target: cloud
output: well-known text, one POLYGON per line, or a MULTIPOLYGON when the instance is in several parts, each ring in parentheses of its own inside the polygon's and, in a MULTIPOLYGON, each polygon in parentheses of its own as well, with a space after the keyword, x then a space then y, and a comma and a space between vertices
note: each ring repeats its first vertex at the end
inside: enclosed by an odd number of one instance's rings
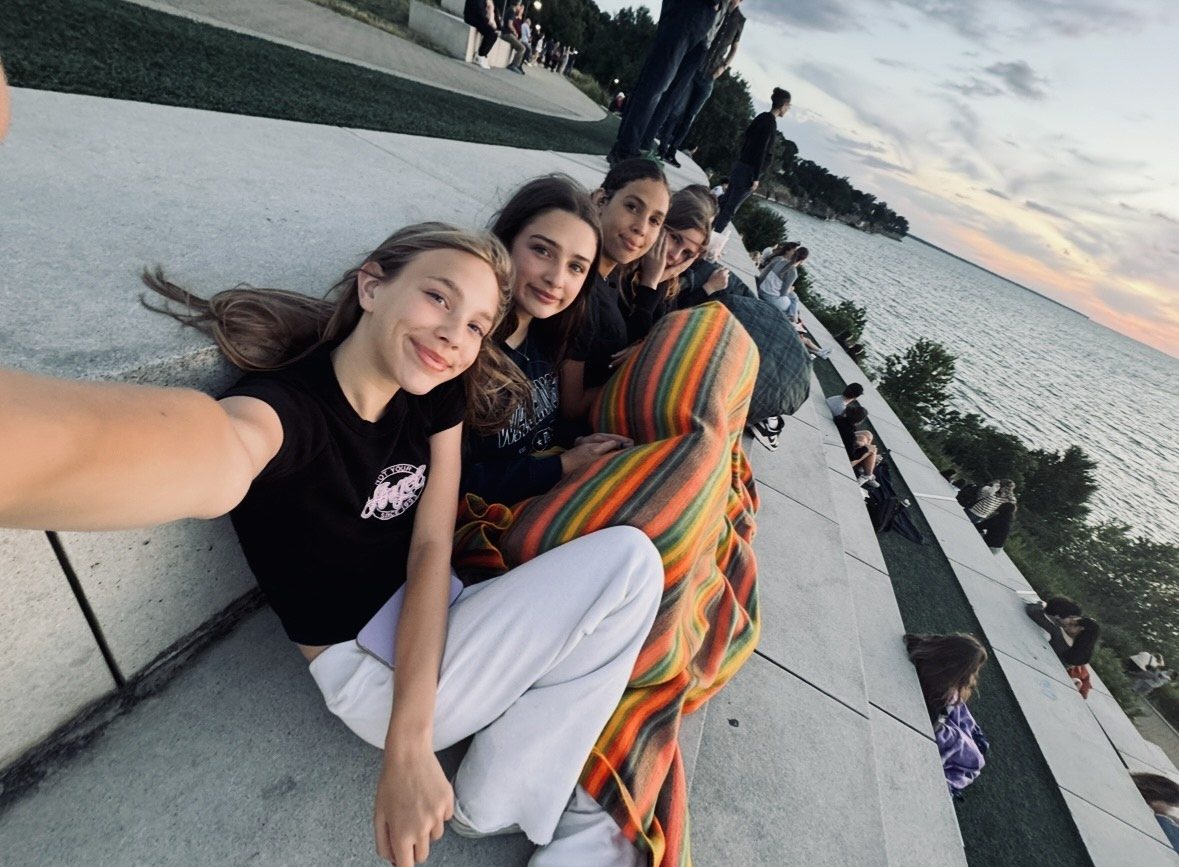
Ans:
POLYGON ((1071 218, 1059 211, 1048 206, 1029 200, 1025 200, 1024 205, 1028 208, 1058 219, 1071 220, 1071 218))
POLYGON ((1012 94, 1026 98, 1036 100, 1044 99, 1047 95, 1043 85, 1047 83, 1046 79, 1036 74, 1030 65, 1024 60, 1008 62, 996 62, 982 71, 1000 80, 1012 94))
POLYGON ((818 3, 807 0, 746 0, 742 8, 747 19, 761 23, 769 21, 785 26, 825 32, 839 32, 861 29, 861 15, 848 0, 828 0, 818 3))
POLYGON ((916 68, 914 65, 903 61, 887 58, 882 58, 878 57, 874 60, 879 64, 891 68, 911 70, 916 68))
POLYGON ((1010 201, 1011 197, 1002 192, 992 188, 986 188, 984 192, 1001 199, 1010 201))
POLYGON ((970 97, 990 97, 999 96, 1004 93, 1003 89, 989 82, 982 81, 976 77, 971 77, 970 81, 957 83, 947 82, 941 86, 970 97))

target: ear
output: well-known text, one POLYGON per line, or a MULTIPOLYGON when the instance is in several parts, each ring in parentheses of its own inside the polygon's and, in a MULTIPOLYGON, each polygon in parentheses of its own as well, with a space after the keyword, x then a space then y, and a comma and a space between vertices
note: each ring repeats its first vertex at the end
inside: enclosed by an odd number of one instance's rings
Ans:
POLYGON ((376 291, 384 279, 383 269, 375 262, 368 261, 361 266, 357 274, 357 290, 359 302, 362 309, 366 311, 371 311, 375 300, 376 291))
POLYGON ((602 188, 600 187, 591 194, 591 200, 596 207, 601 208, 610 201, 610 195, 602 188))

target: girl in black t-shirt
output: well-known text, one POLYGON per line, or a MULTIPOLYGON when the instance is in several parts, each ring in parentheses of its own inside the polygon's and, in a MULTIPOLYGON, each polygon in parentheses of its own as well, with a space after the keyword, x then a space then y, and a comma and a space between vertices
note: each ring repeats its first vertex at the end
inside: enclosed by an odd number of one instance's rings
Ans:
POLYGON ((186 517, 212 518, 231 511, 248 561, 331 709, 359 736, 384 750, 373 818, 377 852, 402 867, 424 861, 448 819, 460 834, 481 835, 519 828, 540 846, 531 864, 638 865, 641 856, 605 811, 576 784, 585 759, 620 698, 660 603, 664 575, 657 550, 640 531, 625 526, 603 530, 547 552, 497 578, 466 589, 447 611, 452 537, 458 498, 463 404, 477 426, 494 427, 522 384, 518 372, 489 340, 509 304, 512 268, 507 252, 494 237, 432 223, 401 229, 344 276, 323 301, 276 290, 238 288, 201 300, 156 274, 144 274, 150 289, 184 308, 173 316, 212 335, 231 362, 249 373, 219 401, 187 389, 61 381, 0 369, 0 527, 96 530, 147 526, 186 517), (355 632, 403 585, 403 601, 391 668, 357 646, 355 632), (433 752, 474 735, 452 787, 433 752))
POLYGON ((516 274, 512 306, 492 337, 532 385, 532 400, 517 406, 507 424, 483 435, 471 437, 464 466, 462 489, 490 502, 512 504, 549 490, 564 475, 609 452, 633 444, 628 439, 612 434, 593 434, 578 438, 571 448, 557 455, 550 452, 558 443, 558 368, 583 323, 589 295, 584 284, 597 267, 602 240, 596 209, 587 192, 574 179, 557 174, 532 180, 516 191, 494 220, 490 229, 510 251, 516 274))
POLYGON ((648 264, 660 272, 648 274, 643 282, 656 286, 661 278, 666 245, 662 230, 670 200, 670 190, 662 171, 654 161, 637 158, 621 161, 611 168, 592 197, 598 211, 602 233, 601 254, 590 292, 586 322, 576 337, 561 368, 561 412, 567 419, 584 420, 601 387, 610 377, 613 357, 629 345, 626 321, 620 308, 620 270, 643 259, 649 251, 656 250, 648 264))

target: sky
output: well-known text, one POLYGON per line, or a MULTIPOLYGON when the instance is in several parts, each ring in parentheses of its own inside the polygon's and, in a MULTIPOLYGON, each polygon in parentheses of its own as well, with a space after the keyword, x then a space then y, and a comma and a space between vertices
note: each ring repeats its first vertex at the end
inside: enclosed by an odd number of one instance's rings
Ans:
MULTIPOLYGON (((758 110, 766 109, 774 85, 791 91, 794 103, 778 128, 809 158, 878 197, 910 221, 911 233, 1061 302, 1131 337, 1179 358, 1179 1, 1163 0, 744 0, 742 9, 748 20, 734 68, 749 82, 758 110)), ((595 0, 605 12, 644 4, 657 19, 659 2, 595 0)))

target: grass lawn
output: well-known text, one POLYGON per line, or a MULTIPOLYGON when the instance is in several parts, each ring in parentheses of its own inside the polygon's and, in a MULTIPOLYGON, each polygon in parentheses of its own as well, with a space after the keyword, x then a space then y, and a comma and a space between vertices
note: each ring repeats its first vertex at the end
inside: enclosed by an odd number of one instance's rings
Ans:
MULTIPOLYGON (((979 691, 970 703, 972 712, 992 742, 982 775, 966 789, 965 802, 955 805, 969 863, 973 867, 1077 867, 1091 863, 1061 795, 1012 692, 997 664, 992 659, 983 670, 979 691)), ((894 467, 891 474, 898 495, 913 502, 907 511, 926 541, 920 546, 890 531, 877 537, 889 571, 906 630, 910 632, 970 632, 982 638, 989 647, 974 614, 911 491, 894 467)), ((839 393, 846 385, 828 362, 816 362, 815 371, 826 395, 839 393)))
POLYGON ((605 154, 614 142, 618 121, 613 115, 592 123, 547 117, 442 90, 116 0, 5 0, 0 20, 0 53, 13 86, 68 92, 258 116, 537 149, 605 154))

